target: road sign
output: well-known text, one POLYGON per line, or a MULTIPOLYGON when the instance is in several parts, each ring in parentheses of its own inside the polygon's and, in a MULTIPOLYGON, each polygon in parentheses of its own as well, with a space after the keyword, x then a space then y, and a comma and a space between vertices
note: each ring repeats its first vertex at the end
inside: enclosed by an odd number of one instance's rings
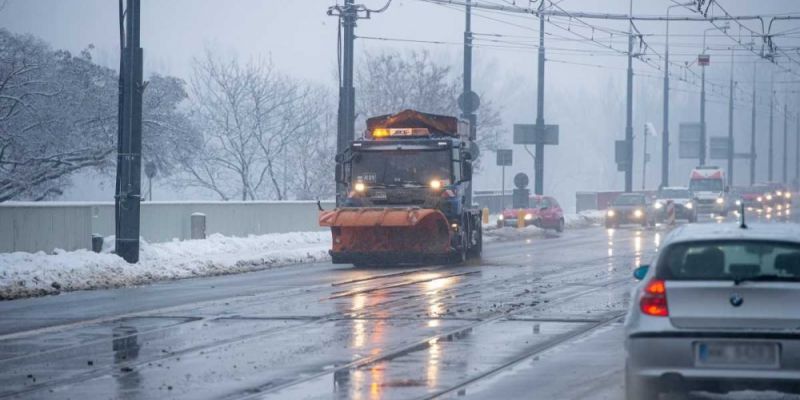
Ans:
POLYGON ((511 166, 513 161, 512 154, 512 150, 508 149, 497 149, 497 166, 511 166))
POLYGON ((701 146, 700 139, 702 127, 701 123, 686 122, 680 123, 679 136, 679 158, 684 159, 698 159, 700 156, 701 146))
POLYGON ((459 96, 457 101, 459 107, 463 112, 467 113, 471 113, 476 111, 479 107, 480 103, 480 98, 473 90, 468 93, 463 93, 459 96))
POLYGON ((729 147, 730 143, 729 142, 728 137, 710 137, 709 148, 709 159, 727 159, 728 157, 729 147))
POLYGON ((526 188, 529 184, 529 180, 528 176, 524 173, 517 173, 514 178, 514 183, 517 188, 522 189, 526 188))
POLYGON ((534 144, 555 145, 559 145, 559 125, 544 125, 544 130, 540 132, 537 125, 533 124, 515 124, 513 134, 513 144, 534 144))
POLYGON ((529 201, 530 197, 530 193, 529 189, 520 188, 518 189, 514 189, 512 193, 512 207, 516 209, 528 208, 530 205, 529 201))
POLYGON ((698 57, 697 62, 698 60, 698 65, 702 66, 706 66, 710 65, 710 55, 706 54, 699 54, 698 57))
MULTIPOLYGON (((625 140, 615 140, 615 162, 619 165, 623 165, 623 166, 627 164, 630 158, 627 153, 627 148, 625 140)), ((624 168, 619 171, 624 171, 624 168)))

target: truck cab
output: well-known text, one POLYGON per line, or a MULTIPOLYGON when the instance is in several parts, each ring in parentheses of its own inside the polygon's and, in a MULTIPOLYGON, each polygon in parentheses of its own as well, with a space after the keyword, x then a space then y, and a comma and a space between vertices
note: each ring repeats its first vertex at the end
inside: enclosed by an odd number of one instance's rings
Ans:
POLYGON ((697 213, 708 213, 717 215, 726 216, 729 210, 733 207, 728 198, 728 188, 726 185, 725 174, 723 170, 715 166, 697 166, 691 173, 689 183, 689 189, 693 196, 697 213))

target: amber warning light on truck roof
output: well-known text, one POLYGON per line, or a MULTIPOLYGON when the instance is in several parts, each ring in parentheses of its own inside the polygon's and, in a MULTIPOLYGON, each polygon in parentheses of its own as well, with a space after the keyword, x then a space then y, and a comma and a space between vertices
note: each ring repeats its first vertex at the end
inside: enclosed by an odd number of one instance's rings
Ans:
POLYGON ((430 131, 426 128, 377 128, 372 131, 372 137, 378 139, 376 138, 395 137, 426 137, 430 136, 430 131))

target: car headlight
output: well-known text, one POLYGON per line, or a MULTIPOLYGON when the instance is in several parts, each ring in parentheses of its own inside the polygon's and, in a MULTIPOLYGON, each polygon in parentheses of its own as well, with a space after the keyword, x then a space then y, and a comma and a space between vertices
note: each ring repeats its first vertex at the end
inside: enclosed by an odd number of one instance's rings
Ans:
POLYGON ((786 192, 785 195, 786 198, 789 199, 792 197, 792 196, 790 192, 786 192))
POLYGON ((643 211, 639 209, 636 209, 634 212, 634 217, 637 218, 641 218, 643 215, 643 211))
POLYGON ((532 214, 528 213, 526 215, 525 213, 524 220, 527 220, 525 221, 530 220, 532 219, 532 214))
POLYGON ((783 195, 783 192, 781 191, 777 191, 776 194, 778 197, 779 197, 783 195))
POLYGON ((655 204, 654 202, 654 208, 657 209, 661 209, 663 206, 664 205, 660 202, 656 202, 655 204))
POLYGON ((757 198, 758 203, 759 202, 763 202, 763 197, 759 196, 757 198))
POLYGON ((716 201, 717 204, 722 204, 724 203, 724 199, 720 197, 721 198, 717 198, 716 201))
POLYGON ((736 200, 735 202, 736 206, 741 206, 742 203, 741 200, 736 200))
POLYGON ((502 221, 504 220, 504 216, 502 214, 498 216, 498 220, 502 221))
POLYGON ((693 203, 691 202, 687 202, 685 206, 688 209, 692 209, 693 207, 693 203))
POLYGON ((614 217, 616 213, 615 212, 614 210, 608 210, 606 215, 609 217, 614 217))
POLYGON ((767 201, 771 201, 772 200, 772 196, 773 195, 770 194, 766 195, 766 199, 767 201))

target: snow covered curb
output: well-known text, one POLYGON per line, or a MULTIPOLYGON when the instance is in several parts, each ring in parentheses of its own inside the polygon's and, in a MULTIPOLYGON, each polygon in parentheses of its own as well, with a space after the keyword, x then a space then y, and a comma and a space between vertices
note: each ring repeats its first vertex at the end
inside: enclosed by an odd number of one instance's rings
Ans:
MULTIPOLYGON (((523 239, 545 235, 546 230, 533 226, 529 226, 521 229, 512 227, 507 227, 497 228, 496 223, 484 224, 484 242, 491 242, 501 240, 508 240, 523 239)), ((565 214, 564 216, 566 229, 574 229, 585 228, 602 224, 605 216, 604 211, 600 210, 589 210, 574 214, 565 214)))
POLYGON ((316 232, 303 232, 242 237, 231 237, 215 234, 204 240, 178 241, 154 244, 142 242, 140 261, 136 264, 129 264, 112 253, 113 237, 106 238, 103 252, 98 254, 87 250, 81 250, 70 252, 58 251, 54 254, 17 252, 13 253, 0 253, 0 299, 10 299, 78 290, 138 285, 161 280, 239 273, 269 268, 274 266, 319 261, 329 259, 330 233, 326 231, 316 232))

